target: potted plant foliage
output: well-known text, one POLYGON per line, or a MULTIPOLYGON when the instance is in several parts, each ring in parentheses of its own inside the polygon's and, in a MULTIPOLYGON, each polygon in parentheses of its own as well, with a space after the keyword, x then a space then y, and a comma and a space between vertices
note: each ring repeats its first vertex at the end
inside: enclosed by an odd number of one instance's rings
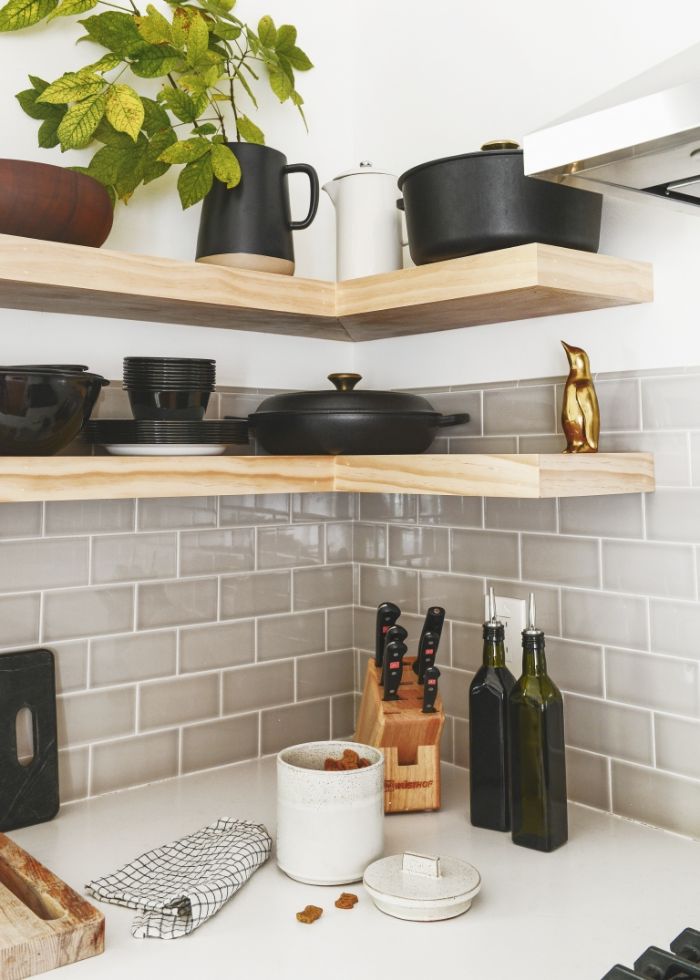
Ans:
POLYGON ((259 218, 275 258, 275 226, 283 219, 290 226, 286 179, 276 181, 284 188, 279 200, 270 199, 256 185, 256 175, 267 189, 289 169, 282 154, 265 146, 264 134, 243 106, 257 107, 256 88, 264 79, 280 102, 290 102, 304 118, 302 96, 297 92, 295 73, 311 70, 312 63, 297 43, 297 29, 289 24, 277 27, 270 16, 263 16, 255 29, 234 14, 235 0, 169 0, 163 11, 149 4, 143 13, 131 0, 10 0, 0 10, 0 31, 14 31, 57 18, 83 14, 102 4, 107 9, 78 20, 85 33, 78 39, 101 47, 100 57, 50 82, 30 74, 30 87, 16 95, 22 109, 39 123, 39 146, 49 148, 60 146, 62 151, 96 147, 88 166, 72 168, 102 184, 113 203, 128 202, 138 188, 163 176, 173 166, 182 166, 176 186, 184 209, 216 192, 216 208, 200 229, 200 256, 213 246, 223 255, 221 231, 233 234, 232 252, 249 256, 259 250, 260 241, 246 241, 240 230, 241 203, 245 197, 245 212, 267 209, 259 218), (232 209, 220 192, 234 193, 232 209), (140 79, 155 97, 139 92, 140 79), (209 225, 216 217, 219 226, 213 234, 209 225))

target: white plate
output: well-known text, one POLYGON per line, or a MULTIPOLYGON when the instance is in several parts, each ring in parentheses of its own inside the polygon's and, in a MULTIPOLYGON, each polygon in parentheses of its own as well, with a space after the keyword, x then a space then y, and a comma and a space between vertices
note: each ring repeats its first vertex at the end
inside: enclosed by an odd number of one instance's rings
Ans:
POLYGON ((228 447, 224 444, 115 444, 109 444, 104 447, 111 455, 128 456, 210 456, 223 454, 228 447))
POLYGON ((363 884, 377 907, 382 911, 397 918, 415 921, 435 921, 455 917, 467 911, 481 887, 481 877, 476 868, 462 860, 446 857, 431 857, 407 852, 376 861, 366 869, 363 884))

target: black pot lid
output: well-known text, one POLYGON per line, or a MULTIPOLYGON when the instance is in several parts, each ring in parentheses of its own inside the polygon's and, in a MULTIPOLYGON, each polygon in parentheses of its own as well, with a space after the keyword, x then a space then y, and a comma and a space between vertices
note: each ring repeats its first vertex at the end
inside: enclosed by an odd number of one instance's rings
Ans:
POLYGON ((268 397, 259 405, 252 417, 264 414, 334 414, 351 412, 380 414, 387 413, 438 414, 426 399, 417 395, 403 392, 363 389, 355 390, 355 385, 362 380, 361 375, 350 373, 338 373, 327 376, 336 388, 312 391, 285 392, 268 397))
POLYGON ((398 179, 398 187, 402 189, 404 181, 421 170, 437 165, 465 159, 498 156, 523 156, 523 151, 517 141, 508 139, 495 139, 482 144, 480 150, 432 160, 415 166, 402 174, 398 179))

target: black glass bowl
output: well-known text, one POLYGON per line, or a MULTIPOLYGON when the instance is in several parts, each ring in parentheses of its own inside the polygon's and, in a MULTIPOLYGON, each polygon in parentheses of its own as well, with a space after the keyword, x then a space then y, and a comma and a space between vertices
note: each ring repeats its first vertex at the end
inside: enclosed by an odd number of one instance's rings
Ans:
POLYGON ((210 390, 194 389, 165 389, 129 388, 128 395, 133 415, 136 420, 153 420, 170 421, 183 420, 196 421, 204 418, 211 394, 210 390))
POLYGON ((20 369, 0 368, 0 455, 54 455, 74 440, 89 418, 102 388, 109 381, 99 375, 75 371, 65 372, 34 370, 30 366, 20 369))

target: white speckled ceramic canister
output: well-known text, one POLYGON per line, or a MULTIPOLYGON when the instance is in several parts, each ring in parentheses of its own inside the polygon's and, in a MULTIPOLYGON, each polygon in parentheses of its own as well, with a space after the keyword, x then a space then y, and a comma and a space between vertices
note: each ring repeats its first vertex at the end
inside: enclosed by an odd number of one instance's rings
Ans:
POLYGON ((323 741, 297 745, 280 751, 277 758, 277 864, 292 879, 311 884, 338 885, 361 880, 366 866, 383 854, 384 796, 384 762, 382 753, 374 747, 343 741, 323 741), (326 757, 340 758, 345 749, 353 749, 371 762, 371 766, 349 771, 325 771, 323 767, 326 757))

